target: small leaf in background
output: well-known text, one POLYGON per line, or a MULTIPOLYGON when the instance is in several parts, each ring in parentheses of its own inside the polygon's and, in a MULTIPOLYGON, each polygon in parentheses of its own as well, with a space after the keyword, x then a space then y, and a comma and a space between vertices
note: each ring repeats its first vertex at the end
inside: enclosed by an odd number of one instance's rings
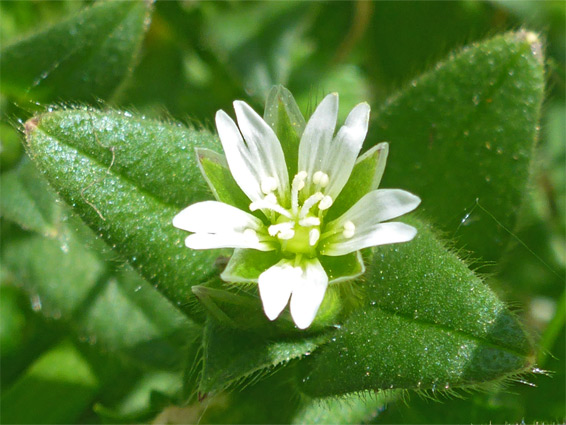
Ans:
POLYGON ((98 383, 88 364, 75 347, 69 341, 64 341, 46 353, 32 365, 20 379, 7 391, 2 393, 1 402, 1 414, 3 423, 42 423, 47 424, 76 423, 84 409, 92 402, 98 389, 98 383))
POLYGON ((0 182, 3 189, 0 195, 0 212, 2 217, 16 223, 25 230, 33 231, 45 236, 54 237, 60 236, 61 229, 57 227, 62 219, 63 211, 61 206, 57 204, 53 191, 39 173, 34 165, 28 161, 23 161, 17 168, 2 175, 0 182))
POLYGON ((384 176, 383 187, 402 187, 420 196, 423 201, 421 207, 433 221, 457 240, 458 245, 472 251, 474 255, 488 262, 499 258, 509 238, 508 229, 514 229, 519 208, 528 188, 529 174, 537 132, 544 87, 543 59, 539 37, 531 32, 521 31, 496 37, 468 48, 439 65, 432 71, 413 81, 411 86, 392 99, 379 111, 373 112, 374 121, 366 142, 375 143, 382 141, 390 141, 390 154, 387 170, 384 176))
POLYGON ((417 236, 411 243, 385 247, 374 248, 362 290, 367 304, 352 313, 329 343, 318 349, 306 363, 300 387, 308 395, 317 397, 336 395, 370 389, 426 389, 439 390, 460 387, 478 387, 487 382, 496 382, 525 371, 533 364, 534 354, 528 338, 517 319, 484 283, 470 271, 464 263, 446 249, 426 226, 414 219, 409 222, 419 228, 417 236))
POLYGON ((132 264, 139 272, 176 305, 187 312, 191 310, 189 301, 192 297, 191 286, 204 281, 216 270, 214 263, 220 251, 195 251, 184 249, 184 234, 171 225, 172 218, 184 207, 196 201, 211 197, 198 168, 194 147, 216 147, 217 140, 208 132, 131 117, 130 113, 71 110, 42 115, 27 122, 28 152, 47 179, 61 196, 98 235, 132 264))
POLYGON ((240 78, 247 93, 262 102, 274 84, 286 84, 295 58, 308 50, 301 38, 308 22, 307 4, 301 2, 279 3, 246 3, 224 4, 208 3, 203 7, 205 31, 203 37, 209 47, 228 68, 240 78), (244 21, 238 17, 240 13, 245 13, 247 17, 244 21))
POLYGON ((43 102, 51 102, 62 99, 95 101, 97 97, 105 99, 111 96, 118 86, 129 73, 137 56, 146 29, 150 21, 151 3, 147 1, 132 1, 130 2, 100 2, 68 19, 40 32, 4 47, 0 54, 0 67, 2 71, 2 79, 0 87, 2 93, 20 100, 26 99, 43 102))

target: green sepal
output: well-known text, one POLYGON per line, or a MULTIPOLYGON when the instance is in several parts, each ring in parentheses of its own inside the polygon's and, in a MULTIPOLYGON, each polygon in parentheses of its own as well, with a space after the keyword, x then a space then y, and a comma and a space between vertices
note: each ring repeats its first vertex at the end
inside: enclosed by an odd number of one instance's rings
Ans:
MULTIPOLYGON (((222 280, 233 283, 257 283, 259 275, 282 259, 281 253, 274 251, 270 251, 266 252, 248 249, 236 249, 234 252, 221 276, 222 280)), ((365 269, 362 257, 359 251, 338 257, 320 256, 319 259, 329 278, 329 284, 338 283, 353 279, 364 273, 365 269)))
POLYGON ((264 114, 264 119, 272 128, 276 134, 281 143, 290 177, 293 176, 298 172, 298 153, 300 140, 306 124, 303 116, 293 96, 285 87, 279 85, 273 87, 269 93, 266 103, 264 114))
POLYGON ((281 258, 280 252, 275 251, 270 251, 266 252, 250 249, 235 249, 234 252, 221 276, 222 280, 232 283, 257 283, 260 274, 278 262, 281 258))
POLYGON ((388 154, 389 146, 387 142, 383 142, 373 147, 358 158, 349 179, 347 183, 340 193, 333 205, 328 211, 327 220, 331 220, 337 218, 345 212, 367 193, 378 188, 385 169, 388 154))
POLYGON ((363 274, 365 270, 364 262, 359 250, 339 257, 321 256, 320 255, 319 260, 327 274, 329 279, 329 284, 334 284, 351 280, 356 278, 363 274))
POLYGON ((215 198, 219 201, 239 208, 245 211, 249 210, 250 201, 235 181, 228 167, 225 156, 209 149, 196 147, 195 150, 197 156, 199 167, 203 175, 215 198))

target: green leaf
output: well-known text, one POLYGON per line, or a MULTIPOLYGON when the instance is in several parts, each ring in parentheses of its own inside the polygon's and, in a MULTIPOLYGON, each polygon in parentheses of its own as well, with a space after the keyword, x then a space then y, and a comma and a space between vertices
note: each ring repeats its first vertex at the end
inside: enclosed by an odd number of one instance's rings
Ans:
POLYGON ((42 423, 47 424, 74 423, 79 421, 79 416, 95 397, 98 387, 98 383, 88 364, 74 346, 67 342, 63 342, 52 349, 39 358, 13 386, 3 393, 1 400, 1 414, 3 423, 42 423))
POLYGON ((168 367, 180 363, 187 335, 193 331, 201 332, 148 284, 129 268, 122 266, 118 272, 114 271, 115 255, 97 251, 99 242, 93 238, 92 232, 76 218, 71 217, 68 210, 50 189, 31 162, 25 162, 22 166, 2 176, 3 187, 9 190, 2 190, 2 206, 11 213, 4 216, 38 232, 5 239, 2 254, 3 266, 15 284, 23 286, 31 297, 34 309, 42 312, 45 317, 60 319, 67 323, 77 338, 95 343, 99 350, 112 353, 128 362, 163 367, 168 367))
POLYGON ((45 236, 56 237, 61 233, 60 222, 63 212, 62 207, 55 202, 56 198, 52 190, 31 162, 23 161, 17 168, 1 175, 0 182, 2 189, 0 196, 0 213, 2 217, 16 223, 24 229, 37 232, 45 236))
POLYGON ((236 385, 263 373, 268 373, 274 368, 297 358, 307 356, 330 337, 326 333, 315 335, 299 337, 283 337, 268 339, 258 334, 227 328, 218 324, 213 320, 208 320, 204 331, 202 369, 200 377, 199 392, 203 394, 220 390, 232 385, 236 385))
POLYGON ((214 262, 219 253, 215 251, 195 251, 185 248, 183 242, 186 233, 174 228, 170 222, 181 208, 210 196, 194 158, 194 146, 213 147, 217 142, 209 133, 132 117, 128 113, 76 110, 48 113, 26 122, 27 149, 30 155, 50 183, 60 195, 98 235, 130 262, 143 276, 176 305, 190 313, 191 286, 207 279, 215 270, 214 262))
POLYGON ((35 101, 50 102, 60 99, 82 100, 107 99, 129 73, 132 68, 141 44, 144 33, 150 22, 151 3, 146 1, 134 2, 100 2, 76 15, 43 31, 9 45, 2 49, 0 57, 0 66, 2 70, 2 79, 0 87, 2 93, 22 99, 31 99, 35 101))
POLYGON ((365 393, 361 394, 352 394, 339 398, 317 399, 307 399, 295 413, 292 420, 291 424, 364 424, 369 423, 379 417, 387 404, 400 397, 400 392, 387 392, 383 391, 376 394, 365 393))
POLYGON ((305 44, 300 37, 304 32, 308 24, 308 5, 301 3, 281 3, 245 3, 229 5, 209 3, 203 6, 204 24, 204 33, 202 38, 208 46, 228 68, 230 74, 239 77, 247 93, 263 101, 274 84, 286 84, 292 67, 291 59, 303 53, 306 48, 305 44))
POLYGON ((407 389, 447 389, 457 387, 480 387, 486 383, 502 381, 506 378, 528 370, 534 359, 533 348, 518 320, 486 285, 437 239, 428 227, 414 219, 407 222, 419 228, 418 236, 410 243, 375 248, 365 276, 367 281, 360 288, 366 304, 351 314, 330 342, 316 351, 306 364, 300 387, 308 395, 317 397, 343 394, 356 391, 400 388, 407 389))
POLYGON ((518 208, 526 192, 544 89, 544 70, 540 41, 534 33, 522 31, 503 35, 473 46, 452 57, 412 83, 409 87, 393 98, 377 113, 367 141, 368 145, 385 140, 389 141, 391 152, 382 186, 403 188, 420 196, 423 202, 419 209, 450 235, 456 236, 459 246, 464 247, 485 260, 493 260, 499 257, 509 238, 506 228, 511 230, 516 222, 518 208))

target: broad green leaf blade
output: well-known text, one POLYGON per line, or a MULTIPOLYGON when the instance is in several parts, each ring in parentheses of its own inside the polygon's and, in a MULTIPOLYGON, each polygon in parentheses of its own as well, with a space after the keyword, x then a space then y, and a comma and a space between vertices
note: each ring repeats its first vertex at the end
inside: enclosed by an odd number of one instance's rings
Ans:
POLYGON ((92 100, 99 98, 108 99, 131 70, 140 47, 143 36, 150 22, 151 2, 147 1, 100 2, 72 17, 30 37, 18 41, 3 48, 0 55, 0 67, 2 71, 2 79, 0 87, 3 94, 23 99, 45 102, 51 102, 59 99, 92 100))
POLYGON ((529 339, 515 316, 507 310, 504 303, 460 260, 442 245, 427 226, 414 219, 408 222, 419 229, 416 239, 409 243, 375 248, 366 273, 367 282, 360 288, 366 302, 363 307, 353 312, 330 341, 310 358, 301 381, 301 389, 310 396, 330 396, 371 389, 447 389, 457 387, 480 387, 485 383, 498 382, 527 370, 534 360, 534 354, 529 339))
POLYGON ((194 147, 215 144, 207 133, 135 118, 116 112, 101 113, 81 110, 50 113, 31 119, 26 125, 27 146, 29 154, 51 184, 60 195, 99 236, 124 257, 147 279, 170 300, 186 312, 190 311, 191 286, 205 280, 215 270, 214 261, 218 255, 218 251, 195 251, 185 248, 183 241, 186 233, 174 228, 171 223, 172 218, 184 207, 195 201, 211 196, 204 183, 194 157, 194 147))
POLYGON ((375 120, 371 126, 367 146, 383 141, 390 142, 390 153, 382 187, 398 187, 419 195, 423 201, 420 209, 451 236, 455 236, 459 244, 485 260, 494 260, 499 257, 509 238, 506 228, 511 230, 516 222, 517 212, 526 192, 544 89, 544 69, 540 41, 534 33, 522 31, 503 35, 473 46, 450 58, 422 77, 413 81, 411 86, 392 99, 379 111, 374 114, 375 120))
POLYGON ((1 403, 1 414, 3 423, 50 423, 57 424, 78 422, 81 414, 93 400, 98 389, 98 383, 89 365, 73 345, 64 341, 40 357, 13 386, 2 394, 1 403))
POLYGON ((230 386, 239 384, 265 373, 269 373, 274 368, 295 359, 310 355, 318 346, 329 339, 328 333, 306 336, 302 335, 298 337, 283 337, 267 339, 255 333, 234 330, 220 325, 212 320, 208 320, 204 331, 202 369, 200 377, 199 391, 202 395, 224 389, 230 386))

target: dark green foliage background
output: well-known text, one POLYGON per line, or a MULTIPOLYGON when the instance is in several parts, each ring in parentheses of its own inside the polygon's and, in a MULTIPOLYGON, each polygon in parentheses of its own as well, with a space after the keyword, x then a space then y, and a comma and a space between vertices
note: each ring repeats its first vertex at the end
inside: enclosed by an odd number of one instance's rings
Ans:
POLYGON ((344 2, 221 2, 162 1, 100 2, 72 1, 0 1, 0 163, 1 169, 0 420, 5 423, 123 423, 148 421, 240 423, 468 423, 563 422, 565 395, 566 145, 565 114, 566 6, 562 1, 344 2), (235 295, 214 281, 228 252, 191 251, 183 247, 184 233, 170 226, 170 218, 185 205, 211 197, 194 159, 194 146, 219 150, 212 121, 218 108, 232 113, 231 101, 243 98, 261 113, 269 90, 274 83, 288 86, 306 117, 326 92, 340 93, 340 121, 360 101, 369 101, 373 116, 365 148, 389 140, 390 154, 382 185, 410 190, 424 199, 418 215, 407 219, 420 230, 414 243, 365 252, 367 273, 350 294, 363 300, 332 334, 313 331, 299 338, 284 320, 276 326, 264 318, 253 290, 235 295), (550 373, 513 376, 533 364, 550 373), (221 313, 207 316, 192 292, 221 313), (242 330, 230 320, 249 314, 248 328, 242 330), (503 387, 483 383, 503 376, 514 377, 503 387), (28 154, 24 153, 23 132, 27 120, 28 154), (388 388, 377 393, 356 393, 371 388, 388 388), (534 31, 540 39, 534 43, 527 31, 534 31), (458 386, 483 392, 459 392, 458 386), (522 322, 533 338, 525 338, 522 322))

